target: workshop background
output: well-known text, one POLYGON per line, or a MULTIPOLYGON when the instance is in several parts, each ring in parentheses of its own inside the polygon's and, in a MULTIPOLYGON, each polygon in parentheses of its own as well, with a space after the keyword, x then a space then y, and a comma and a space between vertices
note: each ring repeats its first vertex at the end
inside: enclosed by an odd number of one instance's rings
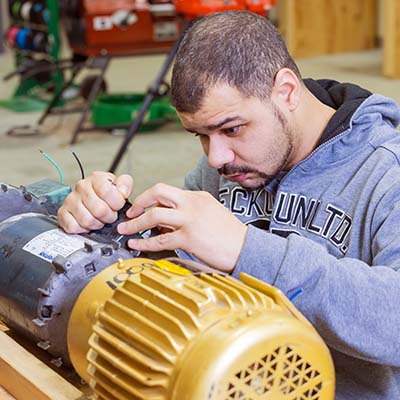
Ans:
MULTIPOLYGON (((279 0, 269 13, 270 19, 279 26, 285 37, 289 49, 295 57, 304 77, 329 78, 357 83, 371 90, 400 100, 400 83, 396 78, 400 77, 400 56, 395 44, 400 28, 393 23, 400 14, 400 6, 396 0, 353 0, 349 2, 345 0, 279 0)), ((45 178, 58 178, 56 170, 39 152, 39 148, 56 160, 64 174, 66 183, 72 185, 80 178, 80 171, 71 153, 72 149, 82 162, 86 175, 95 170, 108 170, 123 140, 124 130, 80 132, 76 144, 70 147, 72 135, 81 114, 49 115, 37 135, 23 134, 6 135, 8 131, 15 126, 28 125, 35 127, 44 111, 16 112, 0 106, 0 138, 1 180, 14 185, 23 185, 45 178)), ((185 173, 193 167, 202 152, 197 139, 184 132, 177 123, 171 122, 156 130, 138 133, 131 142, 129 148, 118 167, 117 173, 129 173, 135 175, 136 187, 135 193, 139 193, 158 181, 180 186, 185 173)), ((105 74, 108 93, 145 93, 156 78, 166 58, 165 54, 113 58, 105 74)), ((0 59, 0 77, 4 77, 15 69, 16 49, 11 49, 3 43, 0 59)), ((0 100, 10 100, 20 84, 20 78, 16 76, 6 81, 0 80, 0 100)), ((61 47, 59 59, 69 58, 71 51, 62 24, 60 24, 61 47)), ((10 18, 6 0, 1 0, 1 23, 4 36, 10 25, 10 18)), ((83 71, 79 80, 87 74, 92 75, 94 71, 83 71)))
MULTIPOLYGON (((139 38, 142 44, 136 46, 125 36, 141 23, 140 17, 150 12, 120 12, 115 4, 129 3, 130 0, 120 0, 116 2, 83 0, 86 5, 86 26, 94 26, 86 40, 91 42, 83 52, 82 22, 79 18, 80 1, 32 0, 0 0, 0 33, 4 39, 0 43, 0 78, 6 78, 0 81, 0 181, 14 186, 27 185, 48 178, 73 186, 83 172, 87 175, 94 170, 112 170, 133 175, 135 180, 135 195, 158 182, 181 186, 186 173, 194 167, 202 152, 198 139, 182 130, 166 95, 153 102, 140 130, 124 148, 127 133, 135 120, 143 98, 152 96, 149 90, 166 66, 167 56, 183 24, 175 15, 170 1, 151 1, 159 22, 155 42, 143 44, 149 25, 144 24, 139 38), (62 92, 61 98, 45 113, 55 95, 73 76, 73 71, 80 73, 62 92), (105 17, 108 9, 113 9, 113 18, 105 17), (79 108, 79 112, 69 113, 65 111, 79 108), (118 125, 127 116, 123 127, 118 125), (102 70, 105 76, 97 78, 102 70)), ((353 83, 400 101, 400 4, 399 0, 270 0, 269 19, 279 28, 304 77, 327 78, 353 83)), ((63 394, 65 399, 79 398, 72 386, 60 381, 47 369, 35 368, 30 358, 6 335, 1 335, 0 372, 6 374, 8 358, 15 361, 15 368, 23 370, 20 375, 2 375, 0 399, 10 399, 2 388, 9 377, 14 390, 28 392, 38 382, 44 382, 47 388, 63 394)), ((89 316, 90 301, 84 301, 82 307, 89 316)), ((163 84, 156 88, 165 94, 168 86, 163 84)), ((78 329, 82 319, 77 315, 74 328, 78 329)), ((45 289, 40 288, 43 298, 50 295, 45 289)), ((164 80, 169 83, 170 69, 164 80)), ((61 270, 66 266, 52 263, 61 270)), ((9 190, 8 186, 2 185, 3 192, 9 190)), ((177 0, 176 4, 192 3, 177 0)), ((62 399, 56 394, 50 398, 62 399)), ((110 255, 103 252, 100 258, 110 255)), ((38 349, 32 344, 32 352, 38 349)), ((85 370, 79 375, 85 377, 85 370)))

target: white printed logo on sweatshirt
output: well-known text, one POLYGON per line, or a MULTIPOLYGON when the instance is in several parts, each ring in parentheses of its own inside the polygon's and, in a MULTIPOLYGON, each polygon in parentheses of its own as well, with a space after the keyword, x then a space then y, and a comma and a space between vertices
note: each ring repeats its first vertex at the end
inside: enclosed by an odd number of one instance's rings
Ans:
POLYGON ((271 213, 272 213, 273 203, 274 200, 272 194, 262 189, 254 191, 249 191, 237 186, 227 187, 220 190, 219 195, 220 202, 226 207, 230 209, 244 224, 251 224, 261 229, 269 230, 271 213))
POLYGON ((320 199, 308 198, 303 195, 281 192, 277 196, 276 203, 273 195, 263 189, 249 191, 237 186, 229 186, 220 190, 219 195, 221 203, 231 210, 243 223, 251 224, 261 229, 269 231, 271 218, 274 226, 270 231, 286 238, 291 233, 309 232, 327 240, 344 254, 348 251, 348 240, 352 224, 352 218, 345 211, 330 203, 324 205, 320 199))

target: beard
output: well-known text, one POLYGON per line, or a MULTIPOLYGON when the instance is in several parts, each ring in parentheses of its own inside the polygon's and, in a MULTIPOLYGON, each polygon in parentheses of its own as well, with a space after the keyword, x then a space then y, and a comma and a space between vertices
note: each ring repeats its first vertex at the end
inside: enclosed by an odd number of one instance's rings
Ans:
POLYGON ((223 176, 230 176, 238 174, 250 174, 255 176, 252 178, 240 185, 246 189, 252 190, 256 190, 264 187, 270 183, 276 178, 278 174, 287 170, 290 154, 292 153, 294 145, 295 132, 290 128, 287 120, 283 113, 272 103, 271 103, 275 118, 274 126, 279 133, 276 138, 273 146, 275 151, 271 154, 265 157, 265 164, 273 165, 273 173, 268 174, 261 170, 245 165, 226 164, 222 167, 218 169, 219 174, 223 176))

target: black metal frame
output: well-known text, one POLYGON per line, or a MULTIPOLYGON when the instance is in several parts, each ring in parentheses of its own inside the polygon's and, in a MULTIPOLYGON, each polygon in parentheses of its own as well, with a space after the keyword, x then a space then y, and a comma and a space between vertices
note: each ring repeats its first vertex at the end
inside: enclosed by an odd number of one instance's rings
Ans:
POLYGON ((54 97, 38 121, 38 125, 42 125, 48 116, 52 114, 62 115, 65 114, 81 112, 81 116, 73 132, 70 143, 71 145, 76 143, 79 133, 85 131, 85 132, 97 130, 100 128, 93 126, 84 126, 86 118, 99 91, 110 62, 110 56, 100 56, 89 59, 87 63, 78 63, 72 67, 72 70, 70 79, 64 83, 61 89, 54 97), (68 89, 74 82, 78 74, 85 68, 94 69, 98 69, 100 72, 92 86, 89 93, 88 98, 83 107, 57 108, 56 107, 66 89, 68 89))
MULTIPOLYGON (((121 55, 113 56, 100 56, 91 58, 85 63, 78 63, 72 66, 72 71, 70 79, 64 83, 61 89, 54 97, 38 121, 38 125, 42 125, 48 116, 52 114, 64 114, 81 112, 80 118, 73 132, 70 143, 71 145, 76 143, 80 132, 88 132, 103 129, 128 128, 125 138, 112 163, 109 170, 111 173, 115 171, 127 149, 130 142, 142 125, 144 118, 154 99, 162 96, 166 94, 162 89, 165 85, 165 78, 172 64, 178 49, 181 40, 192 21, 187 21, 179 37, 170 51, 155 80, 149 88, 136 118, 131 124, 122 124, 99 127, 85 124, 87 116, 100 89, 106 72, 112 58, 115 57, 121 57, 121 55), (89 93, 88 98, 83 107, 56 108, 65 90, 73 84, 77 76, 83 68, 99 69, 100 72, 93 84, 89 93)), ((138 53, 122 55, 123 57, 137 55, 138 53)))
POLYGON ((168 72, 170 67, 172 64, 178 49, 181 40, 184 34, 191 22, 187 22, 179 37, 170 51, 155 80, 148 90, 137 116, 130 126, 130 127, 125 136, 125 138, 113 160, 108 171, 114 173, 116 170, 131 141, 141 126, 144 118, 154 99, 165 94, 161 92, 161 88, 165 83, 165 77, 168 72))

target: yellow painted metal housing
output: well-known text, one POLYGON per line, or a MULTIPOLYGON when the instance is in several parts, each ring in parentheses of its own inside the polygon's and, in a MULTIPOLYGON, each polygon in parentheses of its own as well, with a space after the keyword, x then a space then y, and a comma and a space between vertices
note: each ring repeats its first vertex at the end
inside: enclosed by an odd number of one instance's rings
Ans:
POLYGON ((230 400, 234 399, 271 400, 332 400, 334 396, 334 369, 328 349, 314 329, 279 290, 245 274, 241 276, 241 282, 228 276, 216 274, 193 274, 177 265, 164 260, 131 259, 115 264, 97 276, 81 294, 72 314, 68 338, 71 359, 79 374, 90 383, 98 399, 193 400, 230 400), (87 341, 90 334, 89 351, 87 341))

